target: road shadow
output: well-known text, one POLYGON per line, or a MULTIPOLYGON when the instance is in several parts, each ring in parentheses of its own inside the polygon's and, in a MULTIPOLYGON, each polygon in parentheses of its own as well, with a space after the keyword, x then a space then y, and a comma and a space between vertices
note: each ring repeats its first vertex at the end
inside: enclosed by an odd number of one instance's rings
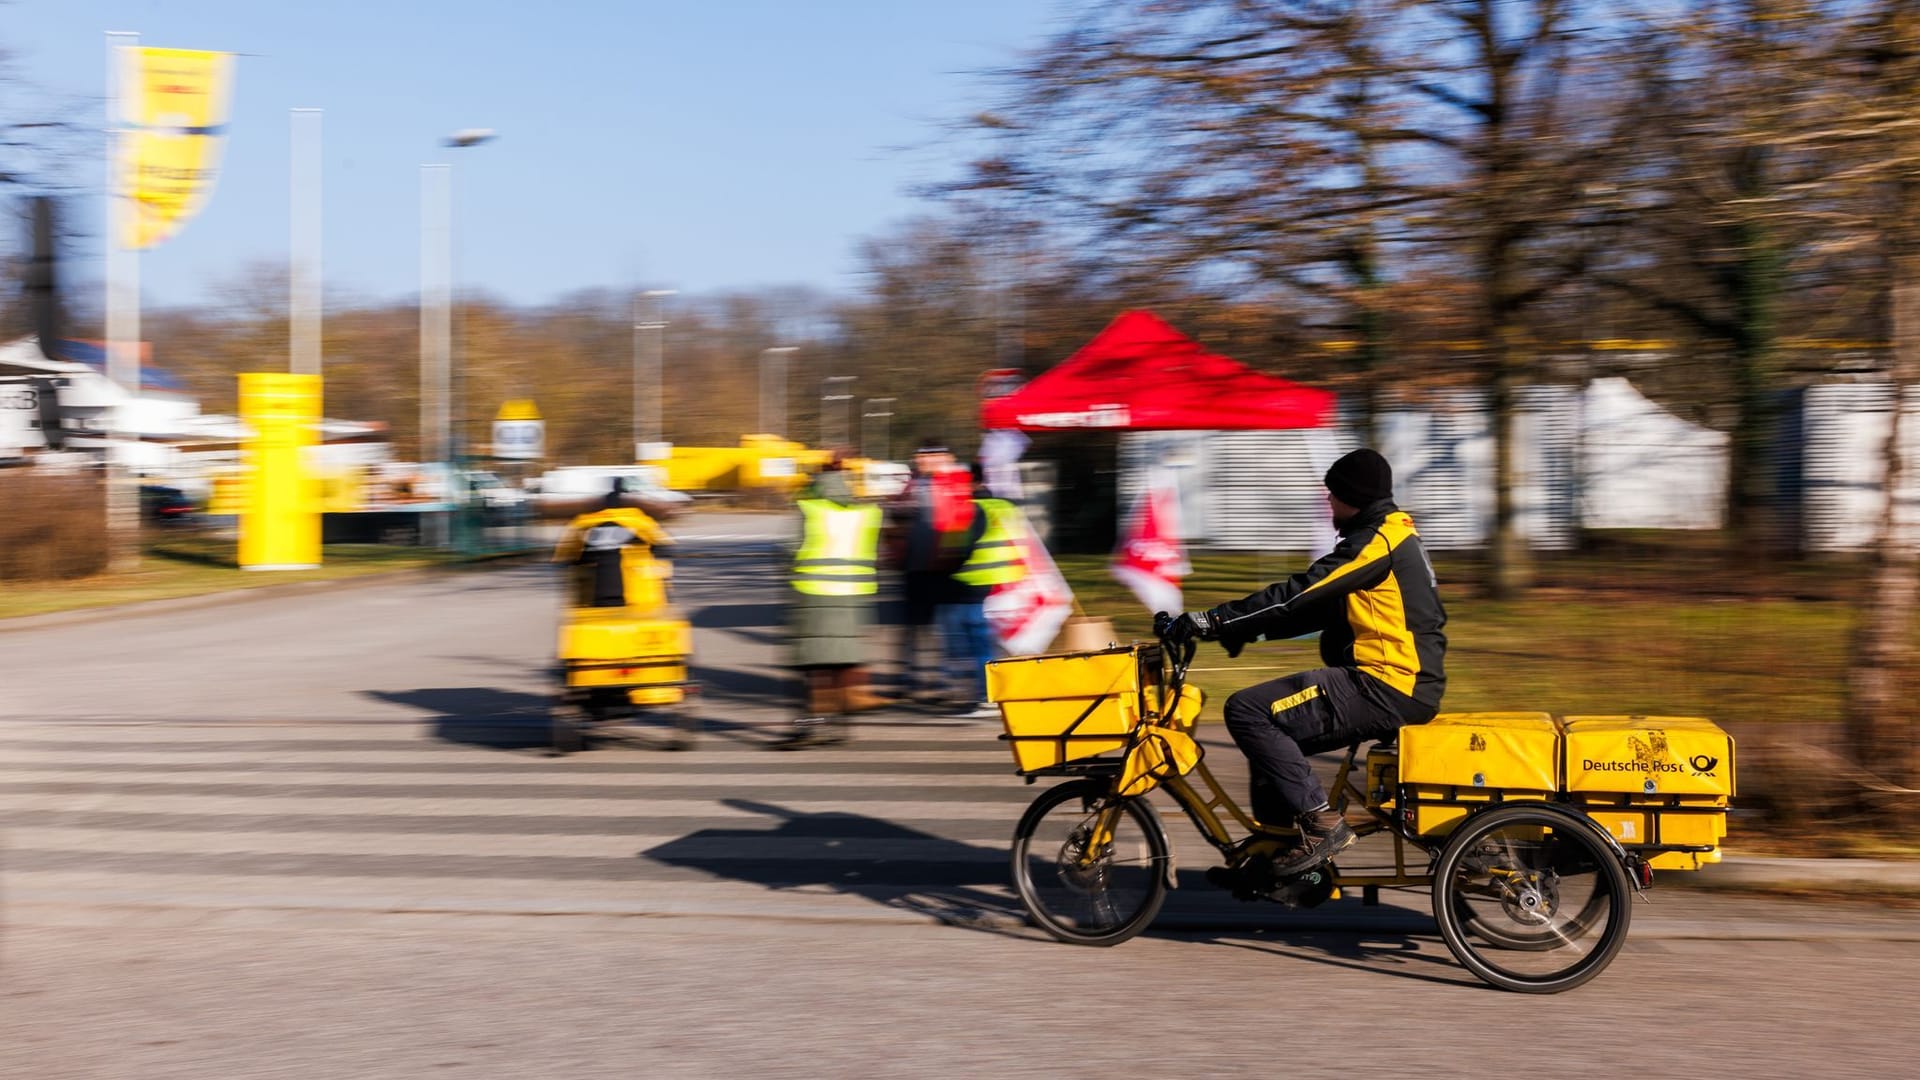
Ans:
POLYGON ((640 852, 639 857, 677 868, 695 869, 718 878, 757 884, 774 891, 832 891, 928 916, 943 924, 1011 936, 1032 937, 1008 925, 1022 915, 1017 901, 991 890, 1006 881, 1005 853, 950 840, 882 819, 849 812, 806 813, 745 799, 724 799, 721 805, 766 816, 771 826, 705 829, 640 852), (776 845, 782 855, 770 859, 755 852, 776 845), (896 854, 910 844, 911 855, 896 854))
MULTIPOLYGON (((948 926, 1038 942, 1050 941, 1043 932, 1027 927, 1023 905, 1007 891, 1006 850, 950 840, 888 820, 850 812, 807 813, 748 799, 725 799, 721 805, 765 816, 767 826, 703 829, 640 852, 638 857, 723 879, 759 885, 771 891, 830 892, 858 897, 887 908, 914 912, 948 926)), ((1179 881, 1158 921, 1144 936, 1264 952, 1325 965, 1445 984, 1480 985, 1453 963, 1449 953, 1425 945, 1433 936, 1432 921, 1404 908, 1363 908, 1347 901, 1312 910, 1293 910, 1266 903, 1245 907, 1206 883, 1202 868, 1180 870, 1179 881)))
POLYGON ((692 609, 687 621, 696 629, 721 631, 734 638, 767 646, 783 646, 788 640, 785 607, 775 603, 731 603, 703 605, 692 609))
POLYGON ((794 711, 800 708, 800 682, 797 676, 784 673, 772 674, 761 671, 701 666, 697 664, 690 669, 690 677, 700 684, 700 692, 707 699, 794 711))
POLYGON ((403 691, 362 691, 366 697, 430 713, 430 737, 448 742, 506 750, 546 748, 551 745, 550 714, 552 696, 482 687, 431 688, 403 691))
MULTIPOLYGON (((1336 928, 1316 928, 1210 932, 1150 931, 1146 934, 1222 947, 1242 949, 1326 966, 1444 985, 1490 989, 1458 965, 1444 946, 1437 943, 1434 928, 1417 920, 1386 918, 1380 927, 1341 926, 1336 928)), ((1301 921, 1313 922, 1313 912, 1298 912, 1301 921)))

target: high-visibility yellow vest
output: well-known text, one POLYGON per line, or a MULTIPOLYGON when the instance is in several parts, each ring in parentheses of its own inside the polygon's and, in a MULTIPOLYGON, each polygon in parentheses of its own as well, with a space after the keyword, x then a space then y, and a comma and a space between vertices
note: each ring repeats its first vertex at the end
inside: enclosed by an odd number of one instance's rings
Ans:
POLYGON ((1018 550, 1020 535, 1017 510, 1010 502, 996 498, 974 500, 986 517, 985 529, 966 561, 954 575, 955 579, 967 585, 994 585, 1015 582, 1025 577, 1025 567, 1018 550))
POLYGON ((877 565, 882 513, 877 504, 847 506, 824 499, 803 499, 797 503, 803 514, 803 538, 793 566, 792 586, 802 594, 824 596, 852 596, 876 594, 878 583, 877 565))

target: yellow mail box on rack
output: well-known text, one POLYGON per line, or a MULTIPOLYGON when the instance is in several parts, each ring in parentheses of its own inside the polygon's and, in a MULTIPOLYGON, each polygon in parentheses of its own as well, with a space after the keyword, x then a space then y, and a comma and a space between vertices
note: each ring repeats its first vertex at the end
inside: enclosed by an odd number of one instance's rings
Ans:
POLYGON ((1134 645, 1095 651, 1054 654, 993 661, 987 665, 987 698, 999 706, 1018 769, 1024 773, 1125 748, 1127 737, 1141 721, 1142 680, 1157 679, 1160 664, 1156 645, 1134 645))
POLYGON ((1442 713, 1426 724, 1403 727, 1399 737, 1399 772, 1401 785, 1492 790, 1517 789, 1544 793, 1558 790, 1559 730, 1550 714, 1526 712, 1442 713))
POLYGON ((1497 799, 1548 799, 1557 791, 1560 756, 1559 728, 1550 714, 1534 712, 1443 713, 1427 723, 1402 728, 1399 737, 1399 785, 1408 802, 1404 809, 1415 831, 1423 835, 1440 835, 1449 832, 1476 807, 1497 799))
POLYGON ((1719 859, 1718 845, 1726 834, 1726 810, 1735 791, 1734 744, 1728 733, 1701 717, 1589 716, 1563 719, 1566 789, 1582 810, 1625 846, 1695 848, 1696 852, 1663 852, 1651 861, 1656 868, 1690 869, 1719 859))
POLYGON ((1566 787, 1570 793, 1594 792, 1676 796, 1723 806, 1734 792, 1734 746, 1730 735, 1709 720, 1689 717, 1632 716, 1570 716, 1563 719, 1566 787))

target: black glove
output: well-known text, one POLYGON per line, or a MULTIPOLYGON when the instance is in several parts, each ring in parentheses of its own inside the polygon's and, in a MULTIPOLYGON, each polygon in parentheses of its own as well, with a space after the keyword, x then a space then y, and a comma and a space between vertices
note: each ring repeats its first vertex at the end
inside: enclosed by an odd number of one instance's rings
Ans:
POLYGON ((1183 614, 1177 617, 1167 617, 1164 612, 1156 615, 1155 624, 1156 632, 1170 643, 1181 644, 1194 640, 1209 641, 1214 640, 1217 629, 1209 613, 1202 611, 1183 614), (1163 627, 1162 618, 1167 619, 1163 627))

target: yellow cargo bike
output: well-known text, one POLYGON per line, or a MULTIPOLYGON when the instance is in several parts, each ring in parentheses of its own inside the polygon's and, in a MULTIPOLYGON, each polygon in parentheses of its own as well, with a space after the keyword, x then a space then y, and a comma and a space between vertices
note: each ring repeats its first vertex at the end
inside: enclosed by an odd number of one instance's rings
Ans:
POLYGON ((1394 742, 1348 748, 1330 791, 1357 833, 1391 838, 1391 861, 1376 850, 1374 866, 1358 867, 1364 841, 1333 862, 1290 879, 1274 877, 1272 857, 1295 845, 1298 831, 1253 820, 1216 782, 1191 731, 1204 702, 1184 678, 1195 646, 1160 642, 992 662, 988 668, 989 697, 999 705, 1018 770, 1030 783, 1042 776, 1069 777, 1034 800, 1015 829, 1011 854, 1013 883, 1032 921, 1062 942, 1110 947, 1149 927, 1176 879, 1172 851, 1163 822, 1146 795, 1162 789, 1246 885, 1235 895, 1308 908, 1356 889, 1372 904, 1382 888, 1429 888, 1441 936, 1462 965, 1496 988, 1547 994, 1577 987, 1603 971, 1624 944, 1634 895, 1651 886, 1655 869, 1692 869, 1717 860, 1734 782, 1733 742, 1708 720, 1665 717, 1553 717, 1543 713, 1443 714, 1427 724, 1402 728, 1394 742))
MULTIPOLYGON (((615 507, 582 514, 572 519, 554 557, 571 568, 569 600, 558 631, 558 669, 561 685, 550 719, 552 748, 561 755, 584 749, 592 735, 610 733, 612 725, 636 718, 643 710, 669 709, 681 705, 698 686, 688 678, 692 636, 689 622, 668 602, 672 563, 656 555, 655 548, 670 543, 670 538, 649 516, 634 508, 615 507)), ((695 720, 678 710, 666 748, 683 749, 690 745, 695 720)))

